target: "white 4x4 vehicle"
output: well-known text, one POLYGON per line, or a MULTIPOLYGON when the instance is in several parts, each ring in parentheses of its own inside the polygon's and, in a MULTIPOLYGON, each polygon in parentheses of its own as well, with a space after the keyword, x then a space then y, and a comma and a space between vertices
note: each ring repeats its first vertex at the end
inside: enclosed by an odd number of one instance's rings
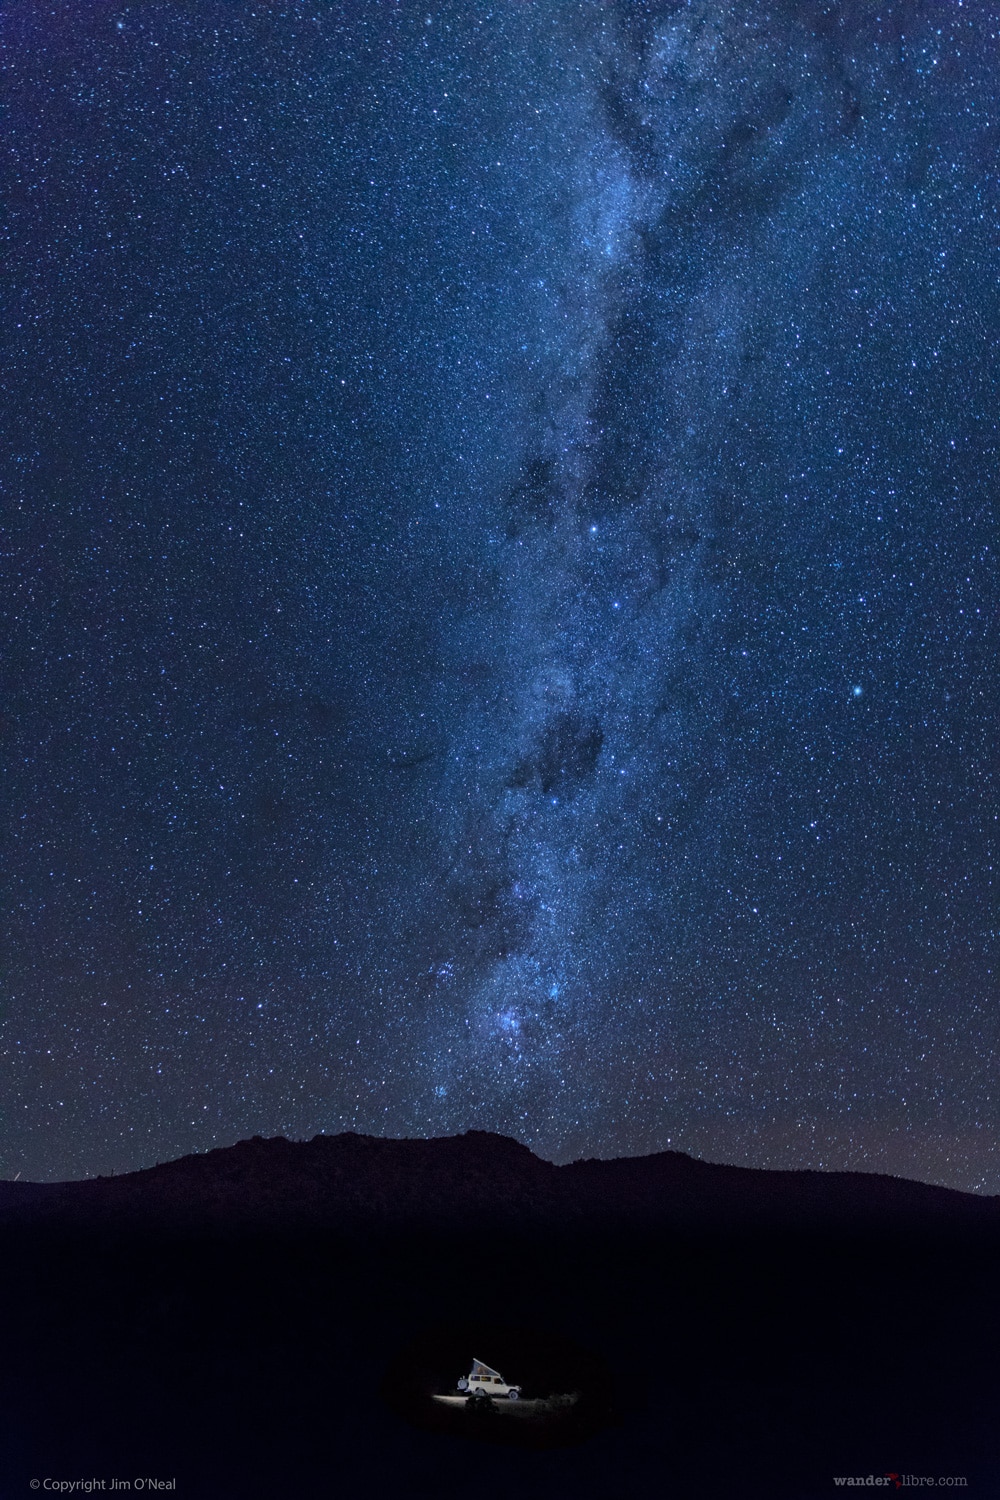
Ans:
POLYGON ((504 1397, 514 1401, 520 1397, 521 1391, 520 1385, 508 1385, 499 1373, 474 1358, 471 1372, 468 1376, 462 1377, 457 1383, 459 1391, 466 1393, 471 1397, 504 1397))

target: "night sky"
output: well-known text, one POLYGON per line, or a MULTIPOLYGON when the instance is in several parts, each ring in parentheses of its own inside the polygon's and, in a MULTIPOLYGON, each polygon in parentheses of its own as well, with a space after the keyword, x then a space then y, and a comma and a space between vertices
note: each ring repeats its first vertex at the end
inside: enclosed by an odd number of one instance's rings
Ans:
POLYGON ((3 130, 3 912, 0 1176, 51 1180, 136 1168, 254 1135, 509 1133, 553 1161, 674 1149, 740 1165, 874 1169, 997 1194, 997 548, 1000 286, 1000 13, 994 0, 500 1, 112 5, 10 0, 0 18, 3 130))

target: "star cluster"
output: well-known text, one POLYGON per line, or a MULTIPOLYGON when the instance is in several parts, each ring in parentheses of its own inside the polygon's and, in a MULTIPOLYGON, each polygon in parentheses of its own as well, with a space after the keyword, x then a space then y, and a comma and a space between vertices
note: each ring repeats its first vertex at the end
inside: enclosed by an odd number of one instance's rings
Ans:
POLYGON ((675 1148, 748 1165, 867 1168, 996 1193, 995 795, 998 97, 993 59, 1000 18, 968 4, 576 4, 264 6, 33 6, 22 0, 0 20, 0 56, 10 101, 7 166, 5 677, 7 955, 2 1037, 4 1176, 61 1177, 132 1168, 255 1133, 506 1131, 554 1160, 675 1148))

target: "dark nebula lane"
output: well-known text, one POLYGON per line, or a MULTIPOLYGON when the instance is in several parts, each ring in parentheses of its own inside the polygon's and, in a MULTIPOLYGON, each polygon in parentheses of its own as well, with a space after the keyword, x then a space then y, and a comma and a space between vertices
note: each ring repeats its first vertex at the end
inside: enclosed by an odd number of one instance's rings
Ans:
POLYGON ((1 1069, 5 1176, 60 1178, 135 1167, 254 1134, 507 1132, 556 1161, 674 1149, 744 1165, 871 1169, 996 1194, 996 538, 998 233, 996 7, 941 0, 722 6, 705 3, 347 6, 37 8, 23 0, 0 23, 10 103, 7 442, 6 909, 11 912, 1 1069))

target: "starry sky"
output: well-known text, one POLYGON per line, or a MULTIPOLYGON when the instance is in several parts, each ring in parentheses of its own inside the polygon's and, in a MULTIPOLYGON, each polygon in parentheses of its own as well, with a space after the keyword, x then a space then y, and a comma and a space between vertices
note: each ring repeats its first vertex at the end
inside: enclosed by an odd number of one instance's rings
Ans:
POLYGON ((1000 328, 1000 11, 993 0, 586 0, 202 4, 9 1, 0 20, 4 137, 3 575, 4 939, 0 1009, 0 1176, 44 1180, 128 1170, 257 1134, 506 1132, 553 1161, 674 1149, 741 1165, 885 1171, 997 1194, 996 838, 998 335, 1000 328))

